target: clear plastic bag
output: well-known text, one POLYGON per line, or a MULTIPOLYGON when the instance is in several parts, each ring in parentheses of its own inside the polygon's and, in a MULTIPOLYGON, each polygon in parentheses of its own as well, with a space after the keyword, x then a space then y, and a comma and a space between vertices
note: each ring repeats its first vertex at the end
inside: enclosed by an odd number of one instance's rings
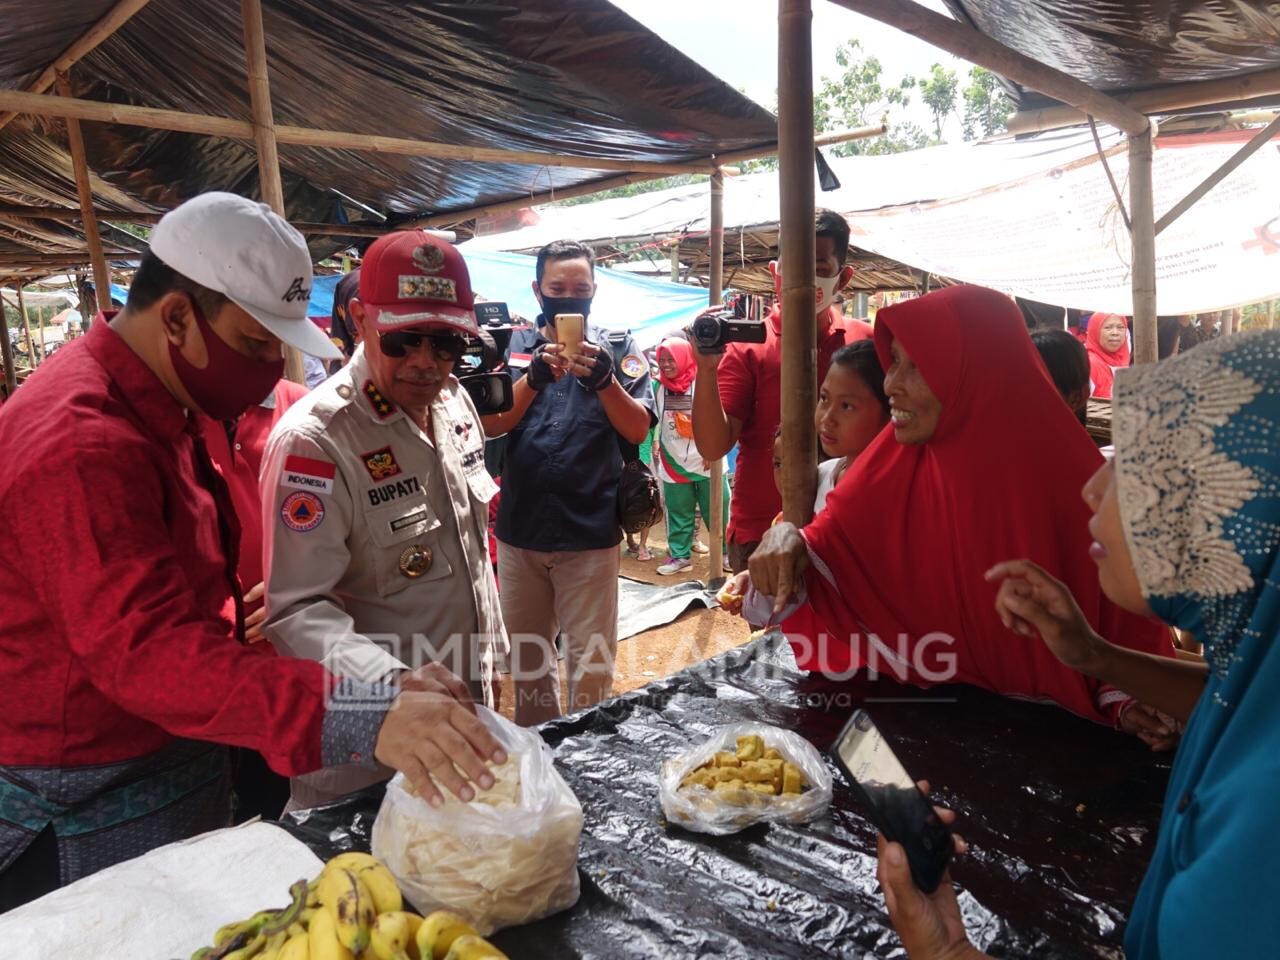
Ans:
POLYGON ((832 777, 820 754, 809 742, 796 734, 771 725, 756 723, 740 723, 719 728, 702 744, 663 763, 659 785, 661 807, 668 820, 688 830, 717 835, 731 834, 761 822, 803 822, 814 818, 826 810, 832 799, 832 777), (703 786, 680 787, 681 782, 691 772, 711 760, 718 751, 735 751, 737 737, 752 735, 760 736, 767 746, 777 749, 784 759, 801 769, 808 788, 799 795, 736 795, 735 803, 730 803, 703 786))
POLYGON ((580 891, 577 858, 584 813, 576 797, 554 767, 550 750, 536 732, 519 727, 492 711, 479 706, 478 715, 508 753, 510 761, 494 771, 497 784, 468 804, 445 792, 446 803, 434 809, 412 791, 402 773, 390 781, 372 831, 372 851, 394 873, 406 897, 423 914, 442 908, 459 913, 484 935, 506 927, 527 923, 569 908, 577 902, 580 891))

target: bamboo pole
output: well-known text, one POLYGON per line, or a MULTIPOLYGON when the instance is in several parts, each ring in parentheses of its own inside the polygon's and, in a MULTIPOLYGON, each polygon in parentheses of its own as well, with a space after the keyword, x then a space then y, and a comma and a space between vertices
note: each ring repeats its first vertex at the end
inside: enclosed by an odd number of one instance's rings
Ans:
POLYGON ((1157 235, 1178 218, 1273 138, 1280 129, 1280 116, 1277 116, 1265 127, 1260 130, 1231 157, 1209 175, 1155 223, 1154 231, 1157 235))
MULTIPOLYGON (((264 30, 260 0, 242 0, 242 15, 247 71, 247 83, 250 95, 255 147, 258 163, 260 192, 263 200, 279 217, 286 217, 267 67, 264 30)), ((284 378, 296 383, 306 385, 305 364, 302 353, 287 343, 283 348, 285 365, 284 378)))
POLYGON ((242 0, 242 16, 247 68, 247 79, 251 102, 252 120, 259 170, 260 190, 263 201, 282 217, 286 216, 275 133, 266 58, 263 20, 260 0, 242 0))
POLYGON ((14 358, 7 320, 4 318, 2 305, 0 308, 0 330, 0 357, 3 361, 5 383, 6 387, 6 399, 12 399, 17 386, 15 358, 14 358))
POLYGON ((24 333, 29 364, 32 369, 36 368, 37 362, 35 348, 33 340, 25 301, 24 288, 25 284, 19 281, 15 285, 17 293, 18 311, 20 315, 22 328, 24 333))
POLYGON ((678 236, 674 241, 671 246, 669 257, 670 263, 670 279, 672 283, 680 283, 680 242, 678 236))
MULTIPOLYGON (((815 136, 813 142, 815 148, 829 146, 882 135, 887 132, 887 124, 883 123, 815 136)), ((778 144, 774 143, 765 147, 748 148, 719 155, 715 159, 719 165, 735 164, 772 155, 778 152, 778 144)))
POLYGON ((837 5, 872 18, 910 34, 966 60, 984 67, 1010 80, 1039 91, 1087 112, 1127 133, 1137 134, 1148 128, 1146 116, 1114 98, 1093 89, 1083 82, 1020 53, 965 25, 908 0, 833 0, 837 5))
POLYGON ((1267 301, 1267 329, 1272 330, 1276 329, 1276 300, 1272 299, 1267 301))
POLYGON ((39 320, 40 357, 42 364, 47 358, 47 352, 45 330, 45 321, 42 316, 39 320))
MULTIPOLYGON (((82 134, 78 120, 69 116, 66 120, 69 147, 72 158, 82 215, 82 226, 85 235, 95 280, 95 294, 98 310, 103 312, 111 310, 110 276, 104 256, 94 211, 92 194, 82 134)), ((56 100, 71 99, 70 81, 64 76, 59 76, 57 83, 60 97, 49 98, 56 100)))
MULTIPOLYGON (((718 171, 711 176, 710 185, 709 287, 709 305, 716 305, 722 303, 724 251, 724 216, 723 209, 724 179, 722 174, 718 171)), ((708 529, 710 569, 708 575, 708 585, 724 578, 723 557, 725 530, 724 515, 724 457, 716 459, 710 466, 710 517, 704 518, 708 529)))
POLYGON ((1143 133, 1129 135, 1129 191, 1131 224, 1132 260, 1131 277, 1135 364, 1154 363, 1158 361, 1156 268, 1155 259, 1155 233, 1153 207, 1153 132, 1149 129, 1143 133))
MULTIPOLYGON (((305 235, 316 235, 346 237, 378 237, 401 227, 388 224, 334 224, 301 221, 291 224, 305 235)), ((78 209, 29 205, 0 205, 0 221, 31 221, 48 220, 60 222, 75 222, 81 220, 83 215, 78 209)), ((136 213, 95 208, 95 217, 102 222, 150 225, 157 224, 165 212, 136 213)))
MULTIPOLYGON (((1162 87, 1114 97, 1129 108, 1144 114, 1154 114, 1220 104, 1224 106, 1280 93, 1280 68, 1273 68, 1241 76, 1162 87)), ((1068 105, 1014 113, 1007 126, 1008 134, 1023 134, 1085 123, 1088 116, 1083 112, 1068 105)))
POLYGON ((778 97, 779 138, 780 230, 782 273, 782 389, 783 509, 786 521, 802 526, 811 519, 816 492, 816 448, 814 418, 816 383, 815 259, 816 253, 814 187, 811 0, 779 0, 778 97))
MULTIPOLYGON (((488 163, 527 164, 548 167, 625 171, 662 176, 693 173, 708 174, 714 164, 710 158, 693 162, 654 162, 467 146, 346 131, 335 131, 275 124, 276 142, 294 145, 488 163)), ((171 110, 80 99, 63 98, 9 90, 0 90, 0 108, 42 116, 58 116, 90 121, 106 122, 245 140, 255 140, 255 126, 251 121, 171 110)))
MULTIPOLYGON (((30 256, 14 254, 10 255, 0 255, 0 269, 37 269, 47 267, 57 267, 78 266, 86 264, 89 260, 87 253, 60 253, 50 254, 33 251, 30 256)), ((104 256, 113 260, 138 260, 143 255, 135 251, 121 250, 105 251, 104 256)))
MULTIPOLYGON (((147 4, 150 0, 121 0, 84 34, 79 38, 51 64, 45 68, 37 79, 27 87, 27 92, 42 93, 53 87, 59 74, 66 73, 73 65, 91 52, 114 33, 130 18, 147 4)), ((18 115, 19 110, 0 115, 0 129, 5 126, 18 115)))

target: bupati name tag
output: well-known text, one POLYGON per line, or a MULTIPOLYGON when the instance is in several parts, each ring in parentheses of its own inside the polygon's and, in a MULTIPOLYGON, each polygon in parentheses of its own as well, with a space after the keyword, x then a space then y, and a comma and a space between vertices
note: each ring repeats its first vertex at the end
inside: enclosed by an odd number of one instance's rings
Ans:
POLYGON ((367 495, 371 506, 378 506, 422 491, 422 487, 418 477, 410 476, 402 480, 390 483, 367 490, 367 495))

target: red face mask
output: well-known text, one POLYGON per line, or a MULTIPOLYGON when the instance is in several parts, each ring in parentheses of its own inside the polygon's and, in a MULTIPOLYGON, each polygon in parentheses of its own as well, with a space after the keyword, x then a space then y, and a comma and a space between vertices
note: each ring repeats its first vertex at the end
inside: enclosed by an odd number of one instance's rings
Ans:
POLYGON ((272 391, 284 372, 284 361, 262 362, 242 354, 223 341, 206 321, 201 310, 193 301, 191 305, 197 326, 206 347, 207 363, 202 369, 192 365, 170 341, 169 352, 176 374, 198 408, 207 415, 217 420, 233 420, 253 404, 261 402, 272 391))

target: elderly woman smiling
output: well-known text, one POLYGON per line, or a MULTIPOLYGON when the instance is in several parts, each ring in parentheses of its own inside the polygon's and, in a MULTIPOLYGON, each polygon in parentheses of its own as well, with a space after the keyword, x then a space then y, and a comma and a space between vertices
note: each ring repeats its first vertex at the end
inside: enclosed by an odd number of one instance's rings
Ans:
POLYGON ((883 366, 892 422, 854 463, 827 501, 827 509, 802 531, 787 523, 772 528, 749 564, 753 589, 772 598, 775 616, 800 594, 831 632, 796 659, 803 669, 840 673, 868 666, 921 686, 955 680, 1016 697, 1055 703, 1091 720, 1123 727, 1158 747, 1171 743, 1172 731, 1157 715, 1114 687, 1067 669, 1042 645, 1017 642, 994 613, 995 588, 981 577, 994 563, 1012 556, 1029 556, 1071 586, 1091 627, 1117 642, 1155 654, 1173 656, 1168 628, 1118 607, 1101 594, 1088 552, 1087 511, 1077 492, 1103 461, 1096 447, 1058 395, 1026 332, 1019 310, 1007 297, 982 287, 953 287, 879 312, 874 339, 883 366))

